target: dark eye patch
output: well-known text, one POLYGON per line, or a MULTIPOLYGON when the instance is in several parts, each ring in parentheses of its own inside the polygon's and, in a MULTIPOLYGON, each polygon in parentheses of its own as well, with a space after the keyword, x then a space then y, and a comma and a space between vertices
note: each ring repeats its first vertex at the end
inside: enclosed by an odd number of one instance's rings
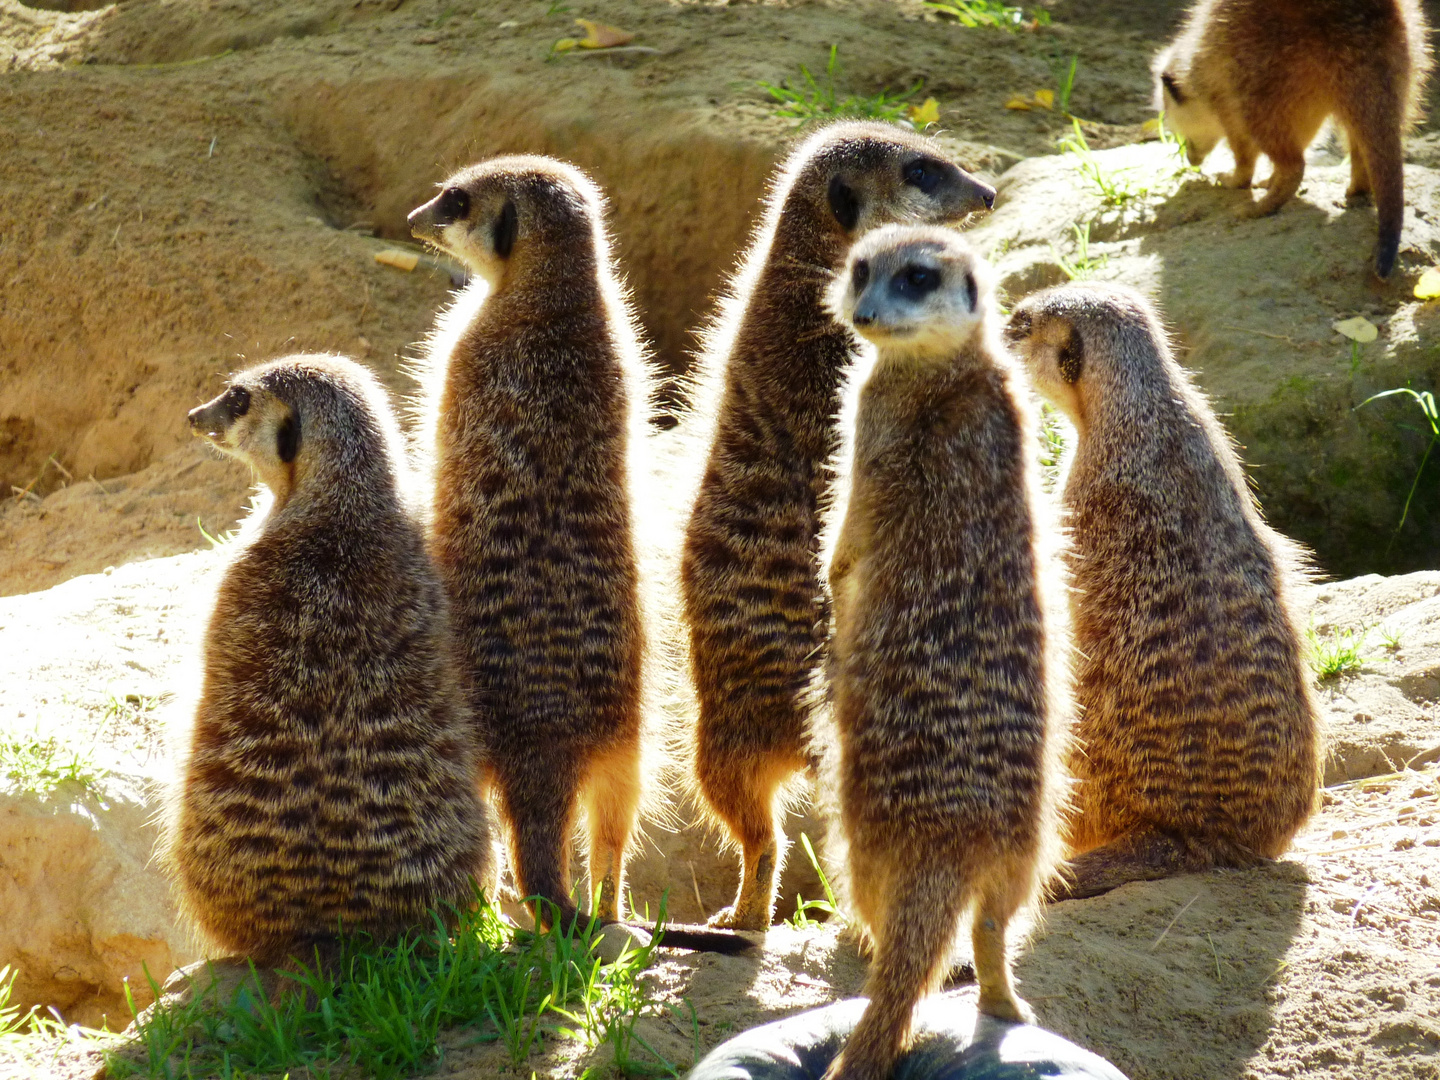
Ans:
POLYGON ((870 276, 868 263, 863 259, 856 262, 852 270, 852 287, 858 292, 863 290, 868 283, 870 276))
POLYGON ((892 279, 892 290, 907 299, 919 300, 939 288, 941 283, 941 274, 933 268, 912 264, 896 273, 892 279))
POLYGON ((436 206, 435 216, 437 224, 444 225, 463 219, 467 216, 470 206, 470 199, 468 193, 459 188, 448 188, 442 191, 436 206))
POLYGON ((976 310, 978 302, 978 289, 976 281, 973 274, 966 274, 965 281, 965 287, 968 305, 969 310, 973 313, 976 310))
POLYGON ((943 163, 933 158, 919 157, 908 162, 902 168, 903 178, 905 183, 916 188, 925 194, 933 194, 940 184, 944 173, 943 163))
POLYGON ((1072 329, 1070 335, 1059 353, 1057 364, 1062 379, 1069 384, 1077 382, 1083 371, 1083 344, 1079 335, 1072 329))
POLYGON ((1167 72, 1161 75, 1161 80, 1164 87, 1168 90, 1176 105, 1181 105, 1185 104, 1186 98, 1181 89, 1175 77, 1167 72))
POLYGON ((513 200, 507 200, 496 221, 493 232, 494 251, 501 258, 508 258, 512 252, 518 235, 518 216, 513 200))
POLYGON ((282 421, 277 430, 276 439, 276 451, 281 461, 285 463, 292 463, 298 454, 301 440, 300 424, 297 415, 291 414, 282 421))
POLYGON ((837 221, 846 231, 853 230, 858 223, 860 208, 860 202, 856 192, 838 175, 834 175, 830 181, 828 191, 828 199, 831 210, 837 221))

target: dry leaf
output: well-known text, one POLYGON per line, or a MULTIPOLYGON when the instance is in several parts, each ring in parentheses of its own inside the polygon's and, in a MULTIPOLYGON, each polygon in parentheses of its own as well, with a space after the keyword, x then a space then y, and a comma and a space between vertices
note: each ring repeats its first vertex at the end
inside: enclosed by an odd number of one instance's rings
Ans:
POLYGON ((580 47, 590 49, 600 49, 626 45, 634 40, 634 34, 609 25, 585 19, 575 19, 576 24, 586 30, 586 37, 577 42, 580 47))
POLYGON ((940 114, 937 100, 931 96, 918 106, 913 105, 909 107, 908 112, 911 123, 917 127, 922 128, 927 125, 938 122, 940 114))
POLYGON ((1378 336, 1378 328, 1363 316, 1357 316, 1353 318, 1333 323, 1333 328, 1343 336, 1352 340, 1362 343, 1373 342, 1378 336))
POLYGON ((567 52, 577 47, 580 43, 579 39, 571 38, 563 38, 556 41, 552 46, 551 52, 567 52))
POLYGON ((1038 104, 1047 109, 1053 109, 1054 103, 1054 91, 1049 89, 1041 89, 1034 92, 1034 99, 1038 104))
POLYGON ((1017 95, 1012 97, 1003 106, 1007 109, 1025 111, 1030 111, 1033 107, 1031 101, 1017 95))
POLYGON ((1423 300, 1440 298, 1440 265, 1426 270, 1421 276, 1414 289, 1414 296, 1423 300))
POLYGON ((385 249, 375 253, 374 258, 377 263, 393 267, 408 272, 415 270, 419 262, 419 257, 417 253, 396 249, 385 249))

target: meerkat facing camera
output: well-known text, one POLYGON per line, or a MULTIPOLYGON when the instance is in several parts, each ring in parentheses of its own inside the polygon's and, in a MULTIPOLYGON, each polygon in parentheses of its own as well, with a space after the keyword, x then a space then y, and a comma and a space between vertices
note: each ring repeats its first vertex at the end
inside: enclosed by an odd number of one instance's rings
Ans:
POLYGON ((443 590, 426 554, 422 531, 410 501, 401 436, 381 386, 367 370, 338 356, 291 356, 241 372, 221 396, 189 413, 191 427, 221 450, 249 464, 271 496, 226 567, 205 638, 201 697, 166 833, 165 859, 178 882, 182 910, 219 946, 269 966, 333 942, 338 927, 384 937, 427 922, 427 910, 469 906, 473 879, 483 884, 491 873, 490 816, 480 799, 478 751, 452 651, 443 590))
POLYGON ((1035 293, 1016 307, 1008 331, 1041 393, 1073 421, 1079 437, 1063 483, 1063 505, 1068 513, 1076 653, 1077 747, 1069 762, 1077 783, 1068 839, 1074 860, 1057 898, 1092 896, 1124 883, 1217 866, 1241 867, 1281 854, 1314 809, 1320 777, 1320 732, 1291 591, 1306 575, 1304 553, 1263 522, 1233 445, 1203 396, 1174 359, 1157 315, 1145 299, 1127 287, 1085 283, 1035 293))
POLYGON ((866 1010, 826 1080, 884 1080, 906 1045, 914 1005, 941 980, 961 918, 970 908, 980 1011, 1014 1022, 1031 1018, 1012 987, 1005 932, 1015 914, 1036 899, 1056 863, 1061 784, 1059 759, 1069 720, 1064 609, 1053 598, 1062 588, 1039 484, 1033 424, 1017 370, 1000 339, 989 269, 957 235, 941 228, 887 226, 858 241, 829 297, 833 311, 876 347, 874 365, 859 391, 845 500, 829 563, 834 619, 829 661, 830 703, 816 712, 815 737, 825 748, 839 814, 835 851, 844 851, 848 894, 874 947, 866 1010))
POLYGON ((1190 164, 1199 165, 1223 136, 1230 142, 1236 169, 1223 180, 1230 187, 1249 188, 1258 152, 1270 157, 1273 168, 1268 191, 1253 210, 1260 215, 1275 213, 1298 191, 1305 171, 1304 152, 1327 117, 1334 115, 1347 133, 1352 171, 1347 200, 1373 193, 1379 219, 1375 271, 1382 279, 1392 272, 1399 246, 1404 214, 1403 135, 1417 120, 1423 83, 1431 65, 1427 25, 1419 0, 1198 0, 1177 37, 1155 60, 1156 105, 1164 110, 1166 124, 1187 139, 1190 164))

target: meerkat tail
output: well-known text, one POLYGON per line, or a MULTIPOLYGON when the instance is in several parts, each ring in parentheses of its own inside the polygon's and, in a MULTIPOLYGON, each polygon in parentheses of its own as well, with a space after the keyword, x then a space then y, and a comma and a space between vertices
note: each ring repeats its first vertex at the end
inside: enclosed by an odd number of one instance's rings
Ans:
POLYGON ((1363 154, 1377 211, 1377 228, 1378 240, 1375 261, 1375 272, 1381 279, 1391 275, 1398 254, 1404 217, 1404 199, 1403 148, 1399 128, 1388 124, 1381 131, 1374 128, 1361 129, 1359 137, 1363 142, 1360 147, 1352 147, 1352 153, 1359 151, 1363 154))
POLYGON ((870 1002, 842 1051, 827 1071, 824 1080, 888 1080, 897 1057, 908 1047, 914 1005, 940 981, 947 964, 961 915, 971 898, 967 873, 951 858, 935 858, 926 864, 892 868, 894 891, 887 904, 883 925, 878 928, 874 957, 865 989, 870 1002))
POLYGON ((1099 896, 1129 882, 1159 880, 1179 873, 1196 872, 1219 866, 1238 868, 1254 865, 1262 856, 1225 838, 1179 838, 1157 830, 1144 829, 1131 833, 1075 857, 1049 893, 1050 902, 1099 896))

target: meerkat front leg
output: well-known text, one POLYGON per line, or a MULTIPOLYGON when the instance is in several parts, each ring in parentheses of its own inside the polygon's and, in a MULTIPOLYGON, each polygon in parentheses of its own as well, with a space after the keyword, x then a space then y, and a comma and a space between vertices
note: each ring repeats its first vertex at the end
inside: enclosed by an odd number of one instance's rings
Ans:
POLYGON ((1234 158, 1234 167, 1231 172, 1221 176, 1220 181, 1225 187, 1237 189, 1246 189, 1251 187, 1254 182, 1253 177, 1257 156, 1257 148, 1253 141, 1244 133, 1226 133, 1234 158))
POLYGON ((1297 193, 1304 176, 1305 166, 1303 150, 1287 151, 1279 155, 1271 154, 1273 170, 1268 183, 1268 190, 1264 198, 1257 202, 1251 212, 1256 217, 1267 216, 1275 213, 1297 193))

